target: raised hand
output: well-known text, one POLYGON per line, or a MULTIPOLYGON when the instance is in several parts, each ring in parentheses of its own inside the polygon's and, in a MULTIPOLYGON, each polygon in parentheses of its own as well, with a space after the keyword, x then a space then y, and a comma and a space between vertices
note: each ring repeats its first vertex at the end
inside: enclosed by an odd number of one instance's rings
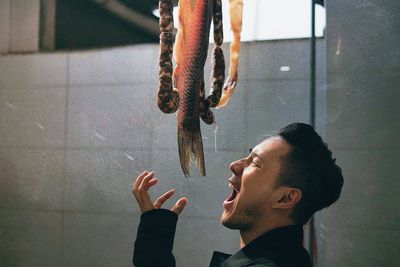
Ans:
MULTIPOLYGON (((138 176, 133 184, 132 188, 132 192, 134 196, 138 203, 142 213, 150 210, 157 209, 161 208, 164 203, 175 193, 175 189, 171 189, 158 198, 157 198, 153 203, 148 192, 148 190, 158 182, 158 178, 154 178, 154 172, 149 172, 145 171, 138 176)), ((171 209, 171 211, 179 215, 183 210, 188 201, 186 197, 184 197, 179 199, 171 209)))

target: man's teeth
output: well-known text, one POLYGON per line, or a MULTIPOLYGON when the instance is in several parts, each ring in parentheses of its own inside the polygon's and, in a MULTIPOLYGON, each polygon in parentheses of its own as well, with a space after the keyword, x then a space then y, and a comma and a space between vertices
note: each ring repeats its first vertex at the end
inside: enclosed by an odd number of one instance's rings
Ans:
POLYGON ((239 192, 239 189, 238 191, 230 181, 228 184, 228 185, 231 189, 232 187, 232 192, 230 196, 228 197, 226 201, 230 202, 234 200, 239 192))
POLYGON ((233 201, 236 197, 237 193, 235 189, 234 189, 232 186, 233 190, 230 196, 229 196, 227 200, 228 202, 233 201))
POLYGON ((238 190, 234 187, 232 183, 229 183, 229 187, 231 187, 234 191, 238 192, 238 190))

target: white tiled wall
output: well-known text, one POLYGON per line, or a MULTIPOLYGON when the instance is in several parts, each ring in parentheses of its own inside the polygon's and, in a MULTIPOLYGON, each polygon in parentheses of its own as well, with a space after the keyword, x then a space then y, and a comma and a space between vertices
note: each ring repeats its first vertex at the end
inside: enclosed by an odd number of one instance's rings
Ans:
MULTIPOLYGON (((183 195, 188 197, 190 202, 182 215, 178 226, 175 250, 178 266, 206 266, 213 249, 232 253, 239 248, 238 233, 223 228, 219 222, 223 201, 230 192, 227 183, 229 163, 247 154, 250 148, 266 136, 293 121, 309 122, 308 54, 309 44, 308 40, 243 43, 240 71, 240 78, 235 95, 227 107, 214 111, 218 125, 216 153, 214 128, 202 123, 202 129, 206 158, 207 178, 199 177, 196 168, 192 168, 192 177, 185 180, 179 165, 176 137, 176 115, 161 114, 156 105, 158 45, 143 45, 121 48, 63 53, 0 56, 0 216, 5 219, 0 221, 0 266, 129 266, 140 212, 130 193, 133 178, 144 169, 154 169, 160 180, 152 195, 157 196, 172 188, 178 189, 174 200, 183 195), (290 66, 290 72, 280 73, 281 64, 290 66)), ((207 62, 206 73, 208 78, 210 66, 207 62)), ((225 44, 226 60, 229 54, 225 44)))

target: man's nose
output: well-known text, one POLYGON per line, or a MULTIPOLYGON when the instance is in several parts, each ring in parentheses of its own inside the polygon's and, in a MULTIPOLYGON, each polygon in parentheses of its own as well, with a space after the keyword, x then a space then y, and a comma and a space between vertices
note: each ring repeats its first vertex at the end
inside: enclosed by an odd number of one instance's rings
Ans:
POLYGON ((230 170, 236 175, 241 175, 243 173, 243 169, 244 167, 243 160, 239 160, 232 162, 230 165, 230 170))

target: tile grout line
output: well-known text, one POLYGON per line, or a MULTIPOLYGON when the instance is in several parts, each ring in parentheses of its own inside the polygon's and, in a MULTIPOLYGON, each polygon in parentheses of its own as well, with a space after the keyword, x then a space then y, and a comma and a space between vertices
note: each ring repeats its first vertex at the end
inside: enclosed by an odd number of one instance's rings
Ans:
POLYGON ((69 94, 70 84, 70 56, 67 52, 66 57, 66 78, 65 95, 64 118, 65 119, 64 126, 64 131, 63 136, 64 140, 63 153, 63 182, 62 180, 63 188, 63 207, 62 212, 61 231, 62 229, 61 238, 61 262, 60 266, 64 266, 65 252, 65 217, 66 213, 65 209, 66 205, 66 191, 67 185, 66 187, 67 173, 67 141, 68 119, 69 94))
POLYGON ((8 48, 6 52, 6 53, 10 53, 11 49, 11 34, 12 26, 11 28, 12 18, 12 11, 11 4, 12 6, 11 0, 9 2, 9 23, 8 28, 9 26, 8 33, 8 38, 9 36, 8 43, 8 48))

